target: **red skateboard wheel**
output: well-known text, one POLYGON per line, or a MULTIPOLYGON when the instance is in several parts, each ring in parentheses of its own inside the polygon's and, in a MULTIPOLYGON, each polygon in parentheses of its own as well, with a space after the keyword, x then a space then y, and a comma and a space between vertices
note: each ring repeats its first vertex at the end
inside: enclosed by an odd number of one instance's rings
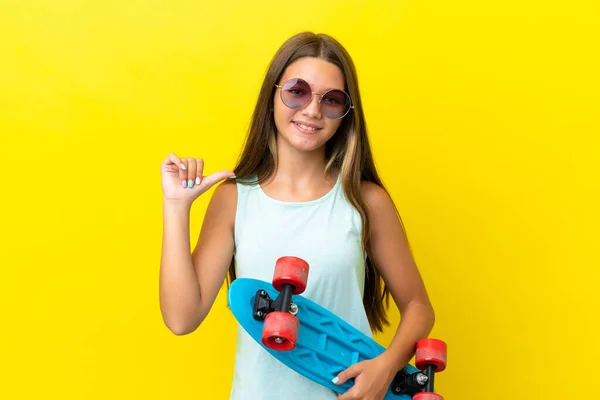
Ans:
POLYGON ((290 284, 294 286, 292 293, 296 295, 305 291, 309 270, 309 266, 307 262, 299 258, 291 256, 285 256, 279 258, 276 263, 272 284, 277 291, 281 292, 282 288, 284 284, 290 284))
POLYGON ((442 396, 434 393, 428 392, 421 392, 413 396, 412 400, 444 400, 442 396))
POLYGON ((428 339, 419 340, 416 347, 415 364, 419 370, 424 370, 427 365, 434 365, 436 373, 444 371, 446 367, 447 357, 447 348, 446 343, 437 339, 428 339))
POLYGON ((295 349, 299 326, 299 322, 297 318, 288 312, 283 312, 275 311, 267 314, 264 321, 262 339, 262 343, 268 348, 279 351, 289 351, 295 349))

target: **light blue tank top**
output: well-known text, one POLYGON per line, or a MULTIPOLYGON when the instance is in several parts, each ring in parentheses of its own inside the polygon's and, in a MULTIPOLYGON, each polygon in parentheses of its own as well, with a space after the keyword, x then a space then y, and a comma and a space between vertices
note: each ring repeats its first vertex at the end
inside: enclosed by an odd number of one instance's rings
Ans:
MULTIPOLYGON (((259 185, 250 186, 237 182, 238 200, 235 221, 235 247, 234 258, 237 277, 248 277, 271 282, 276 261, 279 257, 288 255, 299 257, 307 261, 310 267, 306 290, 303 295, 330 310, 367 335, 373 338, 363 304, 365 269, 365 258, 361 243, 361 222, 360 215, 344 196, 339 176, 336 184, 327 194, 317 200, 305 202, 285 202, 268 197, 259 185)), ((334 400, 338 397, 334 392, 303 377, 274 358, 250 337, 242 328, 238 326, 236 355, 230 400, 334 400)))

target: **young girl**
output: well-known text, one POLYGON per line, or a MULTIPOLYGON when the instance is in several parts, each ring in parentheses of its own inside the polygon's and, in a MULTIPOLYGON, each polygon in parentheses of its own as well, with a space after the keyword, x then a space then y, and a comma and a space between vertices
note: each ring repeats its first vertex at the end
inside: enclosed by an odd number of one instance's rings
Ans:
POLYGON ((418 270, 411 255, 401 220, 376 171, 370 149, 355 68, 347 51, 333 38, 323 34, 301 33, 287 40, 278 51, 270 64, 259 95, 245 147, 236 168, 205 176, 202 158, 183 158, 171 153, 161 165, 163 196, 164 227, 160 277, 160 307, 166 326, 177 335, 187 334, 197 329, 209 312, 226 277, 231 281, 237 277, 250 277, 271 282, 278 257, 290 255, 306 260, 310 266, 305 296, 330 310, 369 336, 387 326, 386 307, 390 293, 401 314, 401 321, 387 350, 377 358, 355 364, 334 379, 339 385, 352 377, 356 381, 351 389, 340 395, 305 378, 281 364, 240 328, 238 332, 235 367, 230 399, 271 400, 382 399, 395 374, 412 358, 415 342, 429 335, 434 323, 434 313, 418 270), (189 237, 190 208, 195 199, 219 182, 209 203, 195 250, 191 253, 189 237))

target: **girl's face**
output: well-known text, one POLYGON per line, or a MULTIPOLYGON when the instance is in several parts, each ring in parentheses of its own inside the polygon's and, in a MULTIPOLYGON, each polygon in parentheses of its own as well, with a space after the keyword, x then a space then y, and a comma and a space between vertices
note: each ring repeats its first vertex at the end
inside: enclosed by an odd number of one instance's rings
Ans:
POLYGON ((275 91, 274 102, 274 118, 278 134, 278 142, 282 141, 298 150, 308 152, 321 148, 335 133, 343 119, 331 119, 324 116, 319 103, 320 95, 330 89, 344 90, 345 82, 342 72, 337 66, 319 58, 305 57, 297 60, 288 66, 277 85, 282 85, 291 78, 301 78, 310 85, 313 94, 309 103, 300 109, 291 109, 282 102, 280 87, 275 91))

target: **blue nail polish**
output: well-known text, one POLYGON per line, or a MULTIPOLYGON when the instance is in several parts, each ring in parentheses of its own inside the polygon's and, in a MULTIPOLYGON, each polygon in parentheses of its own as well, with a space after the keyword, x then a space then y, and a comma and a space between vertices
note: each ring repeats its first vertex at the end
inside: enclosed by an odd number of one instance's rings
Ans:
POLYGON ((188 186, 189 188, 193 187, 194 183, 194 181, 190 179, 189 181, 188 179, 188 186))

